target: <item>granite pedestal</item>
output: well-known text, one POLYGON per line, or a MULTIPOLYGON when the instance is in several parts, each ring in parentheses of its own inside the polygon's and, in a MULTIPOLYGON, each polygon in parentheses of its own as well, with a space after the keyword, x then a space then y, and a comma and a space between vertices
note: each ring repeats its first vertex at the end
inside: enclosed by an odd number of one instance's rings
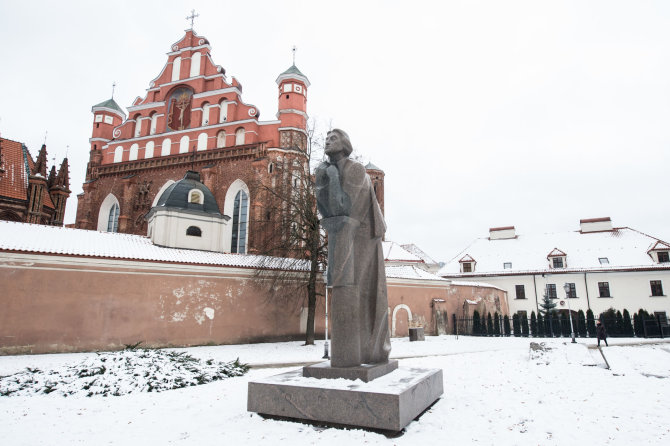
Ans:
POLYGON ((269 415, 309 421, 361 427, 391 431, 400 431, 440 397, 443 392, 443 377, 441 369, 398 368, 394 371, 367 383, 342 379, 319 379, 303 377, 301 369, 249 382, 248 391, 248 411, 269 415))
POLYGON ((359 366, 351 367, 332 367, 330 361, 326 361, 321 363, 311 365, 303 368, 303 377, 335 379, 342 378, 352 380, 359 379, 364 382, 368 382, 394 371, 398 368, 398 360, 388 360, 387 362, 378 364, 363 364, 359 366))

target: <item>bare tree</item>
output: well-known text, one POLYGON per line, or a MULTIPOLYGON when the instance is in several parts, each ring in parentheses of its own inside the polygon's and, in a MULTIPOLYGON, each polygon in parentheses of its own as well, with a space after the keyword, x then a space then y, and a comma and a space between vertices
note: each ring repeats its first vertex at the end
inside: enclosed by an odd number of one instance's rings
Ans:
POLYGON ((252 186, 253 194, 260 201, 262 210, 257 218, 257 226, 260 230, 257 243, 258 254, 269 256, 266 264, 261 265, 256 271, 255 282, 266 294, 269 300, 282 300, 288 305, 303 307, 307 302, 307 324, 305 345, 314 345, 314 327, 317 298, 320 294, 318 283, 327 260, 326 239, 321 229, 316 203, 315 184, 312 172, 314 165, 322 159, 323 135, 315 129, 315 124, 311 120, 303 147, 296 146, 268 164, 268 174, 252 186))

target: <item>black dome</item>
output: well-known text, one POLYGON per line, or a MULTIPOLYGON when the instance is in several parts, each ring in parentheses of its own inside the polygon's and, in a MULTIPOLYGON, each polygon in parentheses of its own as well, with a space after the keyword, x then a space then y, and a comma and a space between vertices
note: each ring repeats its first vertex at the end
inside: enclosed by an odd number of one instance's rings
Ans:
POLYGON ((185 209, 199 211, 210 214, 214 214, 221 215, 219 208, 212 193, 204 184, 200 182, 200 176, 198 172, 188 171, 183 179, 176 182, 168 187, 162 194, 157 203, 156 207, 163 207, 185 209), (203 204, 189 202, 189 192, 194 189, 203 192, 204 200, 203 204))

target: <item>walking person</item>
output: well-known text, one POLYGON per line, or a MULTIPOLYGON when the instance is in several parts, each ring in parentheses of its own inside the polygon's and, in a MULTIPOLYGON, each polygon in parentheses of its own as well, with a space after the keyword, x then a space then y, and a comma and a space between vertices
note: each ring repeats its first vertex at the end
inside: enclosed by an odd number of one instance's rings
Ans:
POLYGON ((602 340, 604 341, 606 346, 608 346, 607 339, 607 334, 606 329, 604 325, 599 319, 596 326, 596 330, 598 345, 600 348, 600 341, 602 340))

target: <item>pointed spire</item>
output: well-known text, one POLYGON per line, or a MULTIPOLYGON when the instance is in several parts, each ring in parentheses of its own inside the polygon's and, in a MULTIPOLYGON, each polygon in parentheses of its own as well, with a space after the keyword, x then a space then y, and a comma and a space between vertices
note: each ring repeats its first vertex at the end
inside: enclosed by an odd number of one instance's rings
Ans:
POLYGON ((56 181, 56 185, 64 188, 69 190, 69 166, 68 159, 66 156, 63 160, 57 175, 56 181))
POLYGON ((54 186, 56 178, 56 170, 55 165, 52 165, 47 182, 47 183, 49 187, 50 188, 54 186))
POLYGON ((47 156, 46 145, 43 144, 38 155, 33 171, 33 175, 39 175, 45 178, 47 177, 47 156))

